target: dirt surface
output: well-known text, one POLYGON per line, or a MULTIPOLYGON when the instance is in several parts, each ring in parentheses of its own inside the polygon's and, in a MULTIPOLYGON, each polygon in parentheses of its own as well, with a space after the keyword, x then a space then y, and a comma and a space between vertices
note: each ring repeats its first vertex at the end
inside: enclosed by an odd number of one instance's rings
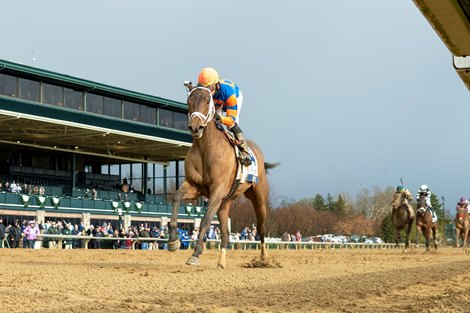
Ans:
POLYGON ((1 277, 1 312, 190 312, 217 312, 228 313, 255 312, 470 312, 470 255, 462 254, 459 248, 442 248, 427 255, 422 249, 413 250, 404 255, 402 250, 385 249, 323 250, 270 250, 270 256, 282 265, 278 268, 253 268, 245 266, 258 255, 258 251, 227 251, 227 269, 216 269, 218 250, 205 251, 201 258, 201 265, 194 267, 184 265, 191 252, 182 250, 175 253, 163 251, 85 250, 22 250, 0 249, 1 277))

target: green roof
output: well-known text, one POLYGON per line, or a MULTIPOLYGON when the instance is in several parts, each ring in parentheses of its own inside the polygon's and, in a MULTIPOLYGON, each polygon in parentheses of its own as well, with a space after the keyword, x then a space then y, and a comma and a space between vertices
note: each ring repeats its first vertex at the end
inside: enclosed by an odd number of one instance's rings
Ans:
POLYGON ((17 74, 21 73, 30 78, 34 78, 51 82, 57 82, 63 85, 78 87, 84 89, 84 91, 100 92, 106 95, 112 95, 131 100, 133 99, 150 103, 156 104, 160 107, 171 107, 180 111, 187 111, 187 104, 180 102, 129 90, 87 80, 66 75, 13 62, 0 59, 0 72, 11 72, 17 74))

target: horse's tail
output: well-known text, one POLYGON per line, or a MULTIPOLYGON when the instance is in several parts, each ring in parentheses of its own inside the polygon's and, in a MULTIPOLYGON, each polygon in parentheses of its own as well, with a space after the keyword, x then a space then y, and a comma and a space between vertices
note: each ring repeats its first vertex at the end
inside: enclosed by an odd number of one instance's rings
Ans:
POLYGON ((280 162, 276 163, 270 163, 264 162, 265 170, 266 168, 266 173, 268 173, 268 170, 278 167, 281 163, 280 162))

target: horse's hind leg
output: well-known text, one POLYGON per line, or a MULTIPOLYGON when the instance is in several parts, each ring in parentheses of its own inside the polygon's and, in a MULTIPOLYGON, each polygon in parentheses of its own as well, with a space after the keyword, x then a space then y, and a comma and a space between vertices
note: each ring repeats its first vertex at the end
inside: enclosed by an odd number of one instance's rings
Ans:
POLYGON ((190 184, 186 181, 184 181, 180 188, 176 191, 172 208, 172 218, 169 225, 169 231, 168 250, 172 252, 176 251, 179 247, 180 243, 177 237, 177 227, 178 211, 180 203, 184 199, 195 199, 199 194, 198 189, 190 184))
POLYGON ((434 248, 437 249, 436 235, 437 233, 437 226, 433 226, 432 229, 432 233, 434 245, 434 248))
MULTIPOLYGON (((267 193, 268 193, 267 189, 263 189, 261 181, 258 185, 251 188, 246 192, 245 191, 245 196, 250 199, 254 207, 257 220, 257 229, 259 233, 261 242, 260 246, 261 252, 261 257, 264 261, 268 256, 267 250, 265 244, 265 235, 266 231, 265 224, 267 213, 266 203, 267 201, 267 193)), ((267 184, 266 180, 264 184, 267 184)))
POLYGON ((218 267, 222 269, 226 267, 226 251, 228 247, 229 239, 229 233, 228 222, 229 212, 232 202, 233 201, 228 201, 222 203, 219 210, 217 214, 220 223, 221 231, 221 247, 219 257, 218 267))

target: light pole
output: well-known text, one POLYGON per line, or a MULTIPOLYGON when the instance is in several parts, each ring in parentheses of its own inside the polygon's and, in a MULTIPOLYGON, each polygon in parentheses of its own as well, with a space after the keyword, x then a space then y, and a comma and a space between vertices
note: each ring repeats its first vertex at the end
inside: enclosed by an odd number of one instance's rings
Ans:
POLYGON ((122 209, 120 208, 118 208, 118 224, 119 230, 121 233, 123 228, 122 221, 122 209))
POLYGON ((441 196, 442 201, 443 215, 444 220, 445 218, 446 213, 445 210, 445 197, 443 196, 441 196))

